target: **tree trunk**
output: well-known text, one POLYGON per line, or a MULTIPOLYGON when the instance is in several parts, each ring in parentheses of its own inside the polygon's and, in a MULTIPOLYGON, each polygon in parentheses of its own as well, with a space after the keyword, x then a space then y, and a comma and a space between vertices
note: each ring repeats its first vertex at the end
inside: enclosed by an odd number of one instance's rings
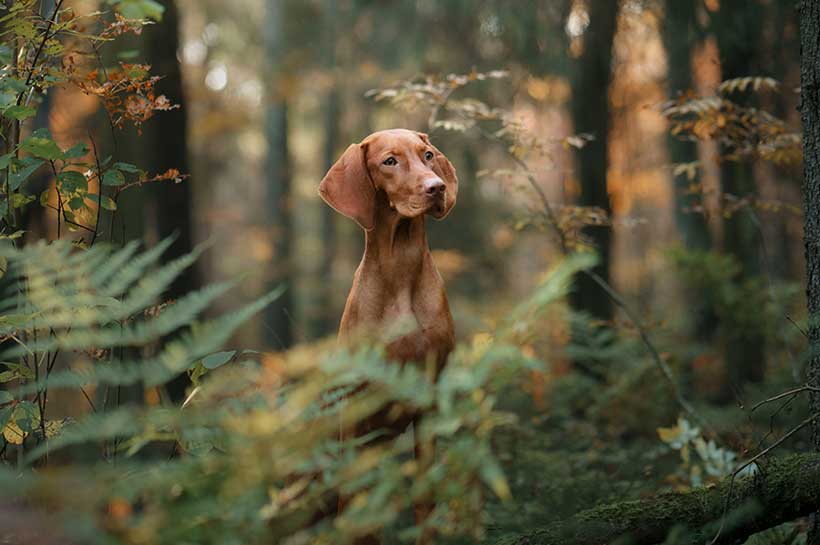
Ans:
MULTIPOLYGON (((610 123, 609 87, 612 75, 612 48, 616 27, 619 0, 600 0, 588 3, 589 25, 585 31, 583 49, 573 86, 572 115, 576 133, 592 133, 595 139, 577 153, 577 169, 581 192, 578 204, 583 206, 599 207, 611 214, 611 206, 607 186, 608 154, 608 138, 610 123)), ((594 317, 601 320, 610 320, 613 315, 612 303, 594 282, 584 275, 576 277, 576 288, 572 295, 572 301, 574 308, 588 312, 594 317)), ((586 228, 585 234, 591 238, 600 257, 600 262, 594 271, 608 282, 610 276, 611 226, 586 228)))
POLYGON ((632 545, 649 545, 663 542, 673 529, 683 530, 676 537, 675 543, 696 545, 741 543, 751 535, 809 514, 820 506, 820 458, 815 454, 803 454, 768 461, 755 477, 736 479, 734 483, 728 478, 715 487, 703 487, 688 492, 664 494, 653 498, 629 501, 597 507, 580 513, 570 519, 518 536, 498 540, 497 545, 598 545, 623 541, 632 545))
POLYGON ((269 92, 265 127, 268 149, 265 172, 267 177, 267 209, 269 216, 269 231, 274 251, 274 258, 270 280, 271 288, 285 283, 287 291, 265 311, 264 336, 275 349, 288 349, 293 342, 292 313, 293 290, 291 253, 292 227, 291 213, 292 209, 288 133, 288 110, 286 93, 281 68, 285 51, 285 8, 283 0, 268 0, 267 5, 265 36, 267 57, 270 68, 269 92))
MULTIPOLYGON (((798 5, 801 52, 801 102, 800 106, 803 131, 804 174, 803 189, 804 211, 804 235, 807 287, 809 357, 807 366, 808 384, 820 389, 820 4, 815 0, 802 0, 798 5)), ((814 513, 808 539, 809 545, 820 545, 820 513, 814 513)), ((814 420, 812 430, 812 445, 816 451, 820 451, 820 421, 814 420)), ((814 414, 820 412, 820 393, 815 390, 810 393, 810 411, 814 414)))
MULTIPOLYGON (((665 26, 663 35, 668 58, 668 86, 670 98, 689 90, 693 87, 691 63, 692 46, 697 42, 698 34, 695 3, 690 1, 666 0, 664 21, 665 26)), ((691 180, 684 176, 677 176, 675 180, 675 219, 686 247, 691 249, 706 250, 711 249, 711 236, 704 215, 699 213, 687 212, 687 209, 702 203, 702 196, 698 194, 688 194, 689 185, 699 183, 699 177, 691 180)), ((669 155, 671 164, 695 162, 698 157, 696 142, 669 136, 669 155)))
MULTIPOLYGON (((576 169, 580 186, 579 206, 599 207, 611 217, 611 205, 607 186, 609 129, 611 125, 609 91, 612 74, 612 49, 617 23, 619 0, 597 0, 587 4, 589 23, 583 37, 583 50, 572 83, 571 111, 575 133, 590 133, 595 138, 576 153, 576 169)), ((570 294, 569 300, 573 309, 587 313, 599 323, 610 322, 614 316, 612 301, 587 274, 577 274, 574 280, 574 289, 570 294)), ((592 243, 599 256, 599 262, 593 270, 600 277, 609 283, 612 236, 612 227, 608 226, 588 226, 583 233, 592 243)), ((598 380, 603 380, 603 373, 599 370, 600 362, 577 358, 572 363, 578 371, 598 380)), ((573 336, 583 343, 586 332, 573 331, 573 336)))
MULTIPOLYGON (((720 55, 723 80, 757 75, 758 44, 761 25, 757 3, 746 0, 722 0, 719 12, 715 15, 716 33, 720 55)), ((765 374, 766 352, 765 341, 761 333, 729 320, 724 326, 726 334, 725 356, 728 380, 722 389, 721 399, 725 402, 733 402, 737 392, 741 390, 746 382, 762 382, 765 374)), ((741 272, 734 282, 741 283, 761 274, 761 232, 753 209, 743 208, 724 219, 724 251, 734 256, 741 266, 741 272)), ((722 194, 740 198, 757 194, 753 166, 749 163, 724 160, 720 169, 722 194)))
MULTIPOLYGON (((692 67, 692 50, 698 39, 699 32, 697 25, 695 3, 690 1, 666 0, 663 35, 668 58, 668 92, 672 99, 679 93, 684 93, 693 88, 692 67)), ((693 179, 683 176, 674 176, 673 183, 675 195, 675 220, 684 245, 688 250, 707 251, 712 247, 711 234, 704 213, 690 211, 694 206, 703 205, 703 192, 693 193, 689 191, 690 185, 697 184, 702 180, 697 174, 693 179)), ((688 293, 693 319, 692 334, 696 342, 691 351, 691 359, 696 358, 713 339, 717 324, 714 302, 698 293, 688 293)), ((698 160, 697 143, 670 135, 668 139, 669 158, 672 164, 689 163, 698 160)), ((690 364, 682 368, 682 382, 688 383, 690 364)))
MULTIPOLYGON (((337 40, 336 31, 338 12, 336 0, 328 0, 325 7, 327 18, 325 25, 324 59, 326 71, 333 76, 331 86, 328 90, 324 107, 324 167, 327 172, 341 154, 339 143, 339 125, 341 96, 340 91, 341 79, 337 77, 337 65, 336 52, 337 40)), ((338 324, 334 302, 334 285, 332 279, 332 269, 336 254, 336 232, 335 228, 336 212, 331 208, 321 203, 321 225, 322 257, 319 269, 319 301, 318 312, 314 328, 314 336, 321 337, 334 334, 338 324)))
MULTIPOLYGON (((150 127, 141 140, 141 144, 148 147, 144 167, 152 174, 159 174, 173 168, 184 174, 191 172, 188 158, 187 115, 180 63, 176 57, 179 46, 179 13, 176 2, 166 2, 162 20, 156 24, 146 27, 145 40, 147 58, 154 73, 162 76, 156 87, 158 94, 165 94, 173 104, 180 104, 180 108, 160 113, 149 122, 150 127)), ((154 242, 174 234, 178 237, 163 257, 165 261, 171 261, 192 251, 194 244, 193 200, 191 179, 178 183, 166 182, 145 186, 149 199, 147 210, 150 217, 146 221, 147 228, 154 242)), ((176 299, 198 288, 200 284, 196 268, 192 267, 182 273, 172 284, 166 297, 176 299)), ((189 380, 183 375, 167 384, 168 393, 173 401, 183 401, 189 380)))

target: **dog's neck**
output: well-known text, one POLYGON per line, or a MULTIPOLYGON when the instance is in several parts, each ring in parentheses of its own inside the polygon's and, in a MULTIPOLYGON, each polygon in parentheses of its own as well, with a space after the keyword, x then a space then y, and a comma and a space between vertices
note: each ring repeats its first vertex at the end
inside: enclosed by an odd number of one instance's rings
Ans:
POLYGON ((379 276, 397 288, 404 287, 402 284, 412 283, 421 272, 424 260, 430 255, 426 236, 424 215, 408 218, 401 216, 385 199, 377 198, 377 204, 374 230, 366 231, 363 266, 367 268, 378 268, 379 276))

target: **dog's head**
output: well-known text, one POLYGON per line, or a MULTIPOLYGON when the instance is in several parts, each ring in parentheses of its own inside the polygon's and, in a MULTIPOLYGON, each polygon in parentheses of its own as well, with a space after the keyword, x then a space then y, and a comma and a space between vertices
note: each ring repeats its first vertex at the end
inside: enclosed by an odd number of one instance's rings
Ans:
POLYGON ((338 161, 333 165, 320 184, 319 193, 328 204, 341 213, 353 219, 366 230, 374 229, 377 203, 377 192, 384 192, 389 207, 402 217, 413 218, 427 213, 437 219, 443 219, 455 204, 458 188, 458 182, 455 169, 448 159, 432 144, 426 134, 404 129, 391 129, 371 134, 360 143, 350 145, 338 161))

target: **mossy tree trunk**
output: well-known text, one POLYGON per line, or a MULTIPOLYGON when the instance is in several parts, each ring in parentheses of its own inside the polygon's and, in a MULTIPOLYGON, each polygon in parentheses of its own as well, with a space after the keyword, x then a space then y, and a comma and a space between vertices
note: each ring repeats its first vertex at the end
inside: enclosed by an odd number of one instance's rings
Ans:
POLYGON ((636 545, 649 545, 663 542, 672 531, 676 532, 675 543, 699 544, 710 543, 714 545, 740 543, 751 535, 807 515, 820 506, 820 458, 816 453, 790 456, 761 463, 761 469, 756 476, 732 481, 728 478, 715 487, 696 489, 688 492, 664 494, 653 498, 617 503, 598 507, 582 512, 568 520, 518 536, 508 537, 498 541, 496 545, 597 545, 620 542, 636 545))
MULTIPOLYGON (((801 114, 803 129, 804 169, 803 196, 804 204, 804 235, 807 287, 806 292, 809 318, 808 333, 809 339, 808 384, 820 389, 820 4, 815 0, 802 0, 798 5, 800 28, 801 56, 801 114)), ((820 545, 820 512, 813 515, 809 538, 809 545, 820 545)), ((810 410, 815 414, 820 412, 820 394, 817 390, 810 392, 810 410)), ((813 424, 812 443, 815 450, 820 451, 820 421, 815 420, 813 424)))

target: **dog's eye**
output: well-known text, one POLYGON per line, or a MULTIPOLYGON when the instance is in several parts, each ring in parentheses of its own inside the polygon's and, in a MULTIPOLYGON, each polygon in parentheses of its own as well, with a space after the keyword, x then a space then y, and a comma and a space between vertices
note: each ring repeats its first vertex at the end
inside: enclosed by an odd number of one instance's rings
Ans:
POLYGON ((388 166, 393 166, 397 164, 397 160, 393 157, 391 156, 384 160, 382 164, 388 166))
POLYGON ((433 152, 428 150, 428 151, 425 152, 424 156, 425 160, 429 161, 433 159, 434 157, 434 156, 433 152))

